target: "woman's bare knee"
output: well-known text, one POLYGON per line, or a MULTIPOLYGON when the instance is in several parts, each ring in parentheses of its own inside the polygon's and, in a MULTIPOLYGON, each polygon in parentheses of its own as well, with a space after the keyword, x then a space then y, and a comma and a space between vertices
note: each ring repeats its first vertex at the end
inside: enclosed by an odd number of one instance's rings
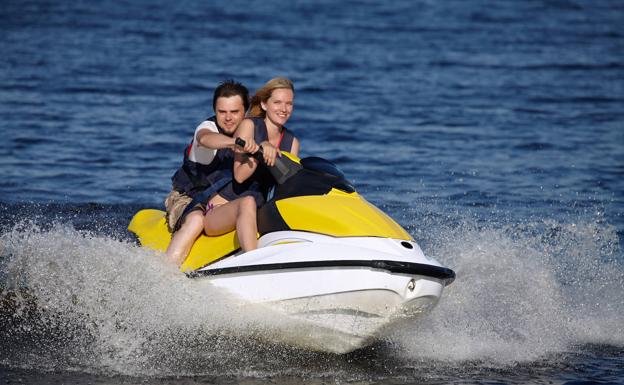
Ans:
POLYGON ((210 236, 217 236, 228 232, 234 230, 237 213, 239 209, 235 202, 228 202, 209 211, 203 219, 203 228, 206 234, 210 236))

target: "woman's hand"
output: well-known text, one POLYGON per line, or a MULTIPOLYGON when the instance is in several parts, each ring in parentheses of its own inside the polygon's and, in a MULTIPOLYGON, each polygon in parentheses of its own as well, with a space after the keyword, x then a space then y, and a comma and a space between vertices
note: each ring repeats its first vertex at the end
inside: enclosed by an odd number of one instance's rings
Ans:
POLYGON ((262 147, 263 151, 263 157, 266 165, 270 167, 274 165, 276 157, 281 155, 280 151, 269 142, 268 141, 264 141, 259 145, 262 147))
POLYGON ((240 139, 244 140, 245 144, 244 148, 240 146, 235 146, 235 150, 240 153, 247 153, 252 154, 256 153, 259 149, 260 148, 255 142, 253 138, 254 137, 242 137, 241 135, 240 139))

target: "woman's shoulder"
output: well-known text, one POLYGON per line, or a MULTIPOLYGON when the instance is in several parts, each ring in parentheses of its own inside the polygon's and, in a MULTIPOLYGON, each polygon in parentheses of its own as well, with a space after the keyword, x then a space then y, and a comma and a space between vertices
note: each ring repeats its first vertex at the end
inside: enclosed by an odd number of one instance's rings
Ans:
POLYGON ((245 124, 251 126, 256 127, 264 125, 264 121, 262 118, 258 117, 248 116, 250 117, 245 117, 240 124, 241 125, 245 124))
POLYGON ((243 128, 247 129, 251 128, 252 129, 256 126, 255 122, 250 117, 246 117, 239 123, 238 128, 239 129, 243 128))
POLYGON ((298 140, 296 136, 293 132, 293 131, 287 128, 288 127, 283 127, 283 129, 282 133, 283 133, 280 143, 280 149, 287 151, 292 152, 293 148, 293 146, 298 140))
POLYGON ((255 124, 261 122, 263 122, 263 118, 262 117, 252 116, 248 116, 244 118, 244 120, 252 122, 255 124))

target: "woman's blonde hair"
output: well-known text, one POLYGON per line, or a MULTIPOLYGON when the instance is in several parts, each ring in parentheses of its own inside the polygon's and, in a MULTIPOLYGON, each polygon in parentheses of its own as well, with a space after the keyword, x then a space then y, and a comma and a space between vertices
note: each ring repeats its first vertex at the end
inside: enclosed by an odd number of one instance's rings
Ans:
POLYGON ((263 87, 256 91, 255 95, 251 98, 250 108, 248 116, 253 117, 260 117, 265 118, 266 112, 262 108, 261 103, 265 102, 270 98, 272 94, 275 89, 279 89, 286 88, 290 89, 294 92, 294 86, 291 80, 284 77, 277 77, 268 81, 263 87))

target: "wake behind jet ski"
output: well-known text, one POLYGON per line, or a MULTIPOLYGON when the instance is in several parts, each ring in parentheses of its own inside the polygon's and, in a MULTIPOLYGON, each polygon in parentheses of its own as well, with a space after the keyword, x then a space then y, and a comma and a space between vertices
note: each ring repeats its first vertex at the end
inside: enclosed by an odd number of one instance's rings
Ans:
MULTIPOLYGON (((409 320, 435 306, 445 286, 454 281, 455 273, 432 258, 427 258, 412 237, 391 218, 363 198, 335 165, 325 159, 314 157, 300 159, 284 152, 271 171, 277 183, 272 195, 258 211, 258 249, 241 253, 235 231, 216 237, 201 236, 195 243, 180 269, 190 278, 222 288, 248 302, 266 305, 308 325, 305 330, 282 330, 279 336, 284 342, 313 350, 344 353, 366 346, 382 336, 384 331, 400 321, 409 320)), ((167 229, 163 211, 148 209, 137 212, 128 228, 137 235, 142 245, 165 252, 171 236, 167 229)))

